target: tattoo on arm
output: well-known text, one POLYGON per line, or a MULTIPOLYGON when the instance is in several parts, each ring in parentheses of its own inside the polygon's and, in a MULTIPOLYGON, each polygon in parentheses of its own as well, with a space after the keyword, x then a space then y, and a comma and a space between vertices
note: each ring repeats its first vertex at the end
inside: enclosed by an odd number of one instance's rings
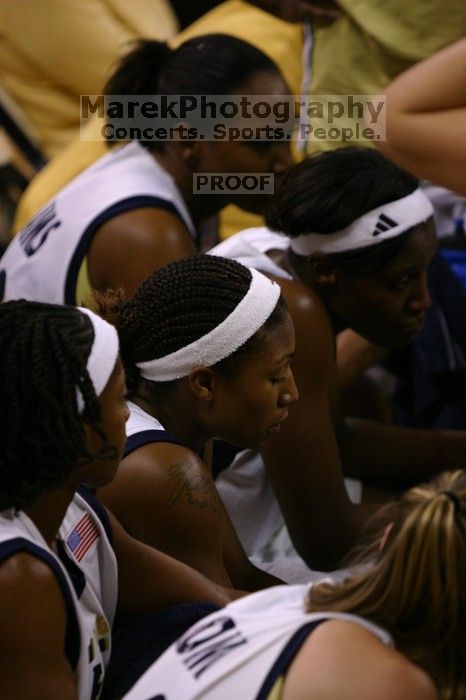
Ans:
POLYGON ((220 511, 219 497, 212 479, 209 475, 205 475, 196 470, 195 472, 188 460, 180 463, 174 464, 168 469, 169 493, 166 506, 170 508, 183 498, 187 499, 188 503, 202 509, 209 508, 216 512, 220 511))

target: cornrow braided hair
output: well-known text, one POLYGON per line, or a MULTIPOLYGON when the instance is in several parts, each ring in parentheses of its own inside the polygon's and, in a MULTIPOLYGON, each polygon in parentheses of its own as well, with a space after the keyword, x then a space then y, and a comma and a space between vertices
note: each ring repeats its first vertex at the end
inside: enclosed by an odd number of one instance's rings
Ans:
MULTIPOLYGON (((155 272, 145 281, 131 301, 125 304, 120 301, 121 295, 113 293, 96 294, 96 299, 100 314, 117 327, 120 338, 120 351, 127 375, 127 384, 130 391, 134 389, 139 373, 135 363, 159 358, 188 345, 217 327, 236 307, 246 294, 251 284, 251 274, 248 268, 233 260, 207 255, 196 255, 170 264, 155 272)), ((219 370, 230 371, 231 360, 240 352, 253 352, 260 339, 261 332, 270 328, 281 320, 281 314, 284 304, 279 302, 276 308, 262 328, 237 351, 215 366, 219 370)))
POLYGON ((106 447, 105 437, 99 428, 100 405, 85 365, 95 336, 90 320, 75 308, 19 300, 0 304, 0 378, 1 396, 0 419, 2 427, 0 438, 0 509, 12 507, 19 509, 32 502, 39 493, 60 486, 79 460, 95 457, 87 452, 82 424, 77 407, 76 390, 78 386, 84 399, 86 419, 101 436, 106 447))

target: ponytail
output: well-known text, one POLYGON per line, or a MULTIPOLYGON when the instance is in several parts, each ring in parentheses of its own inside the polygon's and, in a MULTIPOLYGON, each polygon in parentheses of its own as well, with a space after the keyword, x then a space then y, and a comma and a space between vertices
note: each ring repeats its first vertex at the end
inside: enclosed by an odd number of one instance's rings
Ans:
POLYGON ((134 43, 134 48, 120 60, 119 64, 105 86, 104 91, 106 95, 153 95, 157 94, 160 73, 168 59, 173 52, 166 43, 153 40, 142 40, 134 43))
POLYGON ((384 508, 385 523, 393 523, 383 550, 369 567, 342 585, 313 585, 309 595, 309 611, 328 610, 353 613, 366 617, 390 631, 398 648, 433 677, 439 687, 441 700, 465 698, 466 692, 466 543, 465 530, 466 508, 466 472, 459 471, 444 473, 431 483, 410 489, 399 501, 384 508))

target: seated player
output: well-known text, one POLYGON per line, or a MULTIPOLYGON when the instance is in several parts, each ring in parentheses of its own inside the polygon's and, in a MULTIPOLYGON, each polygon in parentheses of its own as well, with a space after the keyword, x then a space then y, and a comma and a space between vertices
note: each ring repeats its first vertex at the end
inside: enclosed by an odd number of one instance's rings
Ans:
POLYGON ((244 590, 254 590, 279 583, 277 579, 254 567, 247 558, 217 493, 210 468, 209 441, 216 436, 241 447, 257 448, 275 440, 297 397, 290 361, 294 352, 294 331, 291 318, 281 298, 280 287, 261 274, 230 260, 204 255, 172 263, 151 275, 129 303, 123 304, 111 293, 100 296, 102 312, 118 329, 127 378, 130 416, 127 426, 128 437, 122 462, 113 482, 98 491, 98 495, 132 536, 192 566, 219 584, 244 590))
POLYGON ((2 426, 0 443, 0 615, 3 624, 0 645, 0 696, 3 700, 45 698, 90 700, 99 696, 110 652, 112 623, 116 612, 131 618, 183 601, 210 601, 220 606, 229 600, 225 591, 188 567, 132 539, 86 490, 76 491, 81 484, 94 488, 104 486, 115 476, 125 441, 125 425, 128 415, 125 397, 126 389, 116 330, 90 311, 19 300, 0 305, 0 411, 2 426))
POLYGON ((413 488, 398 502, 391 504, 384 513, 383 528, 368 552, 375 560, 359 569, 350 579, 338 584, 322 581, 311 586, 278 587, 250 595, 205 618, 192 627, 155 662, 125 696, 123 700, 146 700, 163 697, 167 700, 215 700, 219 698, 302 700, 309 698, 333 700, 437 700, 449 698, 460 700, 466 696, 466 612, 465 589, 466 565, 466 475, 463 470, 444 474, 433 483, 413 488))

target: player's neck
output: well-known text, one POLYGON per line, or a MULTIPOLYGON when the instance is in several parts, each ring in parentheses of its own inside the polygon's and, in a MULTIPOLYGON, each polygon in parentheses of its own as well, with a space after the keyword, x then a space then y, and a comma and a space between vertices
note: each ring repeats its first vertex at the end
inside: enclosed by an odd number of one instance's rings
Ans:
POLYGON ((74 493, 74 489, 59 489, 44 492, 35 498, 34 503, 22 509, 33 522, 48 544, 52 546, 60 526, 73 497, 74 493))

